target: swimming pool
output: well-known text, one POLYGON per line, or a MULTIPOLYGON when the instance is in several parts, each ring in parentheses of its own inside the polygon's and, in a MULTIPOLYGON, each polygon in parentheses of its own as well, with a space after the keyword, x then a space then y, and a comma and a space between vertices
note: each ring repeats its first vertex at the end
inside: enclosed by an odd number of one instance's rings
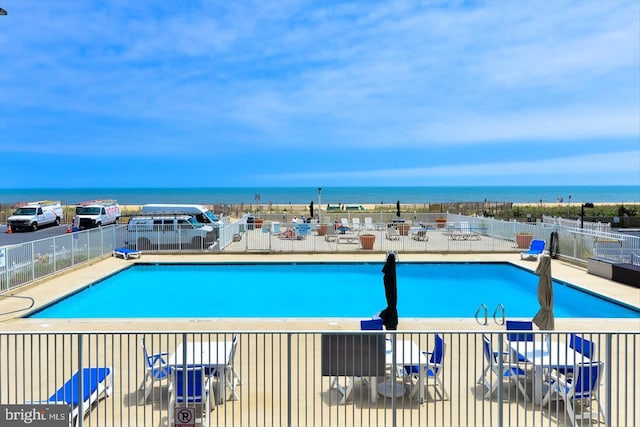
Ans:
MULTIPOLYGON (((231 264, 137 264, 95 283, 28 316, 32 318, 316 318, 328 317, 349 318, 368 318, 386 306, 381 270, 383 263, 281 263, 255 264, 235 263, 231 264)), ((480 304, 486 304, 490 315, 498 304, 503 304, 507 317, 533 317, 539 309, 537 295, 538 275, 508 263, 398 263, 397 270, 399 316, 407 318, 472 318, 480 304)), ((554 313, 556 317, 640 318, 640 312, 631 307, 610 301, 579 290, 569 284, 554 280, 554 313)))

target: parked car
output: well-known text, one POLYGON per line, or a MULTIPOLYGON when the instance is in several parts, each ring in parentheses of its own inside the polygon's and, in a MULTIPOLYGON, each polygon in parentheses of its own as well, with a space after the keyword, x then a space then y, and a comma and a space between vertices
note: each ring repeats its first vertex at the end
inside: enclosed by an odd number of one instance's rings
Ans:
POLYGON ((125 239, 125 244, 130 247, 134 247, 139 250, 181 249, 185 248, 208 249, 216 240, 213 227, 198 222, 190 215, 177 215, 175 216, 135 216, 130 219, 127 226, 127 235, 125 239))

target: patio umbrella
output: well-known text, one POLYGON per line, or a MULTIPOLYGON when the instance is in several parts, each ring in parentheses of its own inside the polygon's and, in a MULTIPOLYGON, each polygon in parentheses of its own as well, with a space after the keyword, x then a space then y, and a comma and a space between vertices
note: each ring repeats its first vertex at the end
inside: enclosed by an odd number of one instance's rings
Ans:
POLYGON ((383 321, 384 326, 388 330, 396 330, 398 324, 397 301, 396 261, 394 253, 389 253, 382 271, 384 274, 383 281, 385 290, 385 294, 387 302, 387 307, 380 312, 380 317, 383 321))
POLYGON ((542 330, 554 330, 553 299, 553 293, 550 258, 549 256, 542 256, 535 273, 539 275, 538 292, 538 300, 540 305, 540 309, 533 319, 533 322, 542 330))
POLYGON ((313 218, 314 216, 314 203, 315 202, 311 201, 309 206, 310 214, 310 218, 313 218))
POLYGON ((398 200, 396 204, 396 209, 397 209, 396 213, 397 217, 400 217, 401 216, 400 207, 400 201, 398 200))

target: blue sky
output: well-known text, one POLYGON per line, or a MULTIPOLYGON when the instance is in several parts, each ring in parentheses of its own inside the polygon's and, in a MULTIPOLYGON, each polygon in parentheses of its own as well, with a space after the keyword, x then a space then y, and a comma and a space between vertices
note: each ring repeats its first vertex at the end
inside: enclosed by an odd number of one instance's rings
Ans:
POLYGON ((182 186, 545 185, 640 184, 640 3, 636 1, 350 1, 136 1, 0 0, 9 15, 0 17, 0 188, 140 186, 182 186))

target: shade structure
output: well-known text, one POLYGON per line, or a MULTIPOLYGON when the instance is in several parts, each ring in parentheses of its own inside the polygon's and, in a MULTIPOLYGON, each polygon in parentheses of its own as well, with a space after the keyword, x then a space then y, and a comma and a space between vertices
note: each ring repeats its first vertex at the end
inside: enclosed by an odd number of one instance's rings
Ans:
POLYGON ((398 200, 396 204, 396 213, 397 217, 400 217, 401 216, 400 207, 400 201, 398 200))
POLYGON ((310 218, 313 218, 314 216, 314 203, 315 202, 311 201, 309 206, 310 214, 310 218))
POLYGON ((550 256, 542 256, 536 269, 535 273, 539 275, 538 290, 538 300, 540 305, 540 309, 534 317, 533 322, 542 330, 554 330, 553 293, 550 256))
POLYGON ((383 279, 387 304, 386 308, 380 312, 380 317, 383 321, 383 324, 387 330, 396 330, 398 323, 397 300, 397 289, 396 266, 396 258, 394 253, 388 253, 386 261, 381 271, 384 273, 383 279))

